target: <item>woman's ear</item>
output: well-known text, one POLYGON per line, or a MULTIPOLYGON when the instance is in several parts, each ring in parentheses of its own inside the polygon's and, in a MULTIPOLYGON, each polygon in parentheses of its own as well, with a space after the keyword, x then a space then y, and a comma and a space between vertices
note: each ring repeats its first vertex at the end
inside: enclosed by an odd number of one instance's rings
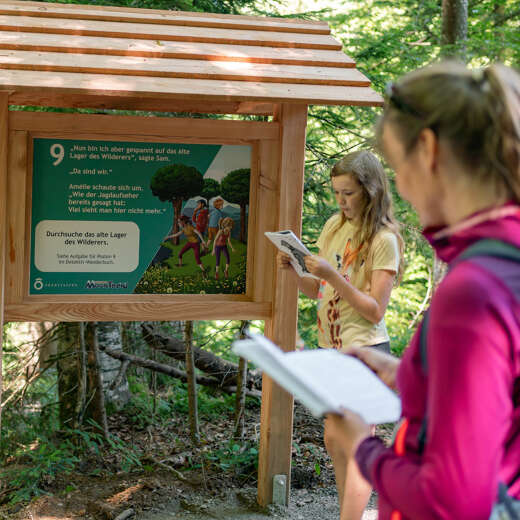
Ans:
POLYGON ((418 157, 422 164, 432 175, 436 175, 438 171, 438 146, 439 142, 436 134, 429 128, 424 128, 420 133, 417 140, 416 148, 418 155, 418 157))

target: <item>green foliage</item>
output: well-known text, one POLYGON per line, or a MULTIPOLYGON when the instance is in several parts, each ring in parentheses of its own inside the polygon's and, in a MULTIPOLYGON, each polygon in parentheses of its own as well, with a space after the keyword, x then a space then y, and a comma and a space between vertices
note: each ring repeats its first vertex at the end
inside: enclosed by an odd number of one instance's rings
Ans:
POLYGON ((208 178, 204 180, 204 185, 202 191, 200 195, 208 201, 212 198, 220 194, 221 190, 220 183, 214 179, 208 178))
MULTIPOLYGON (((179 380, 168 378, 166 391, 156 397, 155 414, 154 409, 153 398, 150 394, 149 387, 132 375, 129 379, 130 389, 132 393, 132 401, 126 406, 125 411, 134 423, 143 428, 151 424, 168 423, 173 415, 188 414, 188 398, 187 385, 179 380)), ((199 386, 197 391, 198 401, 198 412, 200 417, 209 420, 233 413, 234 409, 234 396, 216 392, 207 387, 199 386)))
POLYGON ((250 185, 250 168, 242 168, 230 172, 221 180, 221 194, 224 199, 230 202, 243 206, 247 205, 249 201, 250 185))
MULTIPOLYGON (((34 381, 25 394, 23 403, 19 403, 6 405, 2 412, 2 435, 0 441, 0 453, 2 457, 11 455, 18 446, 30 444, 41 435, 45 436, 47 432, 56 431, 59 427, 57 400, 56 374, 54 370, 50 370, 43 376, 34 381)), ((4 367, 9 367, 10 363, 5 363, 10 356, 8 353, 4 358, 4 367)), ((4 393, 4 402, 9 397, 9 393, 4 393)), ((9 382, 9 377, 3 380, 9 382)))
POLYGON ((33 449, 24 448, 16 451, 15 457, 23 461, 23 465, 14 472, 4 469, 0 474, 0 479, 7 481, 8 487, 14 489, 9 495, 9 502, 14 503, 28 501, 34 497, 45 493, 44 485, 50 483, 60 474, 69 474, 80 460, 75 454, 75 449, 70 440, 66 440, 58 445, 48 444, 44 441, 33 449))
POLYGON ((6 488, 10 490, 8 497, 10 503, 26 502, 45 493, 47 489, 58 477, 72 473, 80 462, 89 454, 93 454, 99 457, 106 455, 106 451, 116 455, 120 462, 120 470, 128 471, 141 465, 139 452, 128 446, 115 435, 110 435, 106 440, 99 432, 100 426, 91 421, 89 427, 94 427, 95 431, 91 431, 80 429, 65 429, 60 432, 60 438, 46 435, 43 431, 32 430, 33 441, 27 445, 19 445, 10 455, 10 459, 18 463, 14 466, 4 466, 0 473, 0 479, 7 483, 6 488))
POLYGON ((218 468, 219 470, 227 472, 232 471, 244 481, 256 474, 258 466, 258 449, 256 445, 250 442, 244 442, 240 443, 231 439, 227 446, 205 455, 205 458, 218 468))
MULTIPOLYGON (((200 321, 194 322, 194 341, 199 348, 203 348, 227 360, 237 363, 239 358, 231 352, 231 344, 238 336, 241 322, 234 320, 223 320, 219 321, 200 321)), ((258 320, 250 322, 250 332, 263 333, 264 322, 258 320)))
POLYGON ((203 176, 196 168, 182 164, 172 164, 159 168, 151 178, 150 185, 153 195, 157 196, 161 201, 173 201, 178 199, 185 200, 198 194, 202 191, 204 183, 203 176))
POLYGON ((103 456, 102 450, 107 449, 112 453, 118 456, 121 470, 127 472, 133 469, 142 467, 140 459, 140 453, 135 447, 126 445, 116 434, 111 434, 105 439, 101 433, 102 429, 94 420, 90 419, 87 422, 90 430, 78 429, 67 429, 66 432, 80 441, 79 447, 97 455, 103 456))

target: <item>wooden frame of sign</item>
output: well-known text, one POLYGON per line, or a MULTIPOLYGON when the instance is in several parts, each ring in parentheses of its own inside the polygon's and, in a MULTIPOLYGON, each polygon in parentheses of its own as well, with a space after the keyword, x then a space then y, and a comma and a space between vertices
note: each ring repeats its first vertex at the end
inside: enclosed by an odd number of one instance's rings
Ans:
POLYGON ((78 320, 131 320, 216 319, 234 316, 238 319, 265 319, 271 317, 273 286, 265 281, 271 277, 272 264, 261 250, 266 248, 264 231, 277 228, 275 218, 278 213, 277 162, 270 159, 278 151, 280 127, 278 123, 246 121, 226 121, 178 118, 159 118, 124 116, 40 113, 14 111, 9 115, 9 179, 7 185, 9 204, 7 223, 14 239, 10 245, 6 271, 7 286, 5 315, 7 320, 16 321, 51 320, 65 321, 78 320), (125 295, 89 294, 71 295, 29 294, 29 251, 31 196, 32 140, 39 138, 58 138, 79 140, 148 141, 174 143, 216 144, 251 145, 252 152, 251 171, 251 185, 246 294, 242 295, 207 294, 131 294, 125 295))
MULTIPOLYGON (((356 69, 354 61, 343 54, 341 44, 333 39, 326 23, 314 21, 49 3, 28 1, 3 0, 0 7, 0 264, 0 325, 6 320, 203 320, 222 318, 265 320, 265 334, 287 352, 295 348, 297 317, 297 288, 294 280, 276 270, 274 247, 262 235, 266 230, 290 229, 300 235, 301 223, 307 106, 312 104, 374 106, 383 104, 380 96, 370 88, 370 81, 356 69), (252 146, 251 182, 246 295, 146 294, 116 295, 32 295, 28 290, 32 149, 33 138, 48 137, 64 138, 179 143, 248 144, 252 146), (97 115, 10 111, 11 104, 39 107, 138 110, 169 112, 270 116, 270 121, 253 121, 97 115)), ((264 506, 272 501, 273 475, 287 475, 286 500, 289 496, 292 424, 292 398, 265 375, 263 381, 258 482, 258 502, 264 506)))

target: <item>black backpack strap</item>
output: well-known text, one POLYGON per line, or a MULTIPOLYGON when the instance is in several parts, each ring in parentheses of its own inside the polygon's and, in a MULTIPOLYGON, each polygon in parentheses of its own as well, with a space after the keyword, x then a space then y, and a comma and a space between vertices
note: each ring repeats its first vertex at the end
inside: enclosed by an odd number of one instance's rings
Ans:
POLYGON ((520 516, 515 509, 514 505, 515 501, 508 493, 507 486, 503 482, 499 482, 497 502, 503 505, 507 512, 510 520, 520 520, 520 516))
POLYGON ((450 267, 463 260, 478 256, 490 256, 515 261, 520 263, 520 248, 508 243, 497 240, 489 239, 484 239, 475 243, 462 252, 454 261, 450 267))
POLYGON ((427 337, 429 318, 429 309, 427 309, 424 314, 423 320, 421 326, 420 334, 419 339, 419 343, 421 362, 422 369, 424 374, 427 375, 428 371, 427 343, 427 337))
MULTIPOLYGON (((428 371, 427 342, 427 337, 429 318, 429 308, 425 313, 422 321, 419 339, 419 345, 422 369, 425 376, 427 375, 428 371)), ((418 447, 419 453, 423 453, 426 443, 427 424, 428 422, 427 414, 424 415, 418 437, 418 447)))
MULTIPOLYGON (((520 263, 520 248, 513 245, 498 240, 490 239, 483 239, 473 244, 463 251, 450 265, 450 269, 460 262, 475 257, 490 256, 509 260, 520 263)), ((427 337, 429 318, 429 308, 425 313, 422 321, 419 339, 419 344, 422 370, 426 376, 428 372, 427 337)), ((423 453, 426 442, 426 436, 428 419, 425 413, 418 436, 418 445, 419 453, 423 453)))

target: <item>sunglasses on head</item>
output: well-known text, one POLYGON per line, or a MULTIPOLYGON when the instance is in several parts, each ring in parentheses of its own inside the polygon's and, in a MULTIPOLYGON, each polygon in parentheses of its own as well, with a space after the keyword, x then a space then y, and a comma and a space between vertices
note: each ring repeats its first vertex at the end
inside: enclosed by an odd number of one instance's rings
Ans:
POLYGON ((394 106, 398 110, 404 113, 412 115, 419 118, 424 116, 417 110, 403 99, 396 84, 392 82, 388 82, 386 86, 385 91, 385 97, 388 103, 394 106))

